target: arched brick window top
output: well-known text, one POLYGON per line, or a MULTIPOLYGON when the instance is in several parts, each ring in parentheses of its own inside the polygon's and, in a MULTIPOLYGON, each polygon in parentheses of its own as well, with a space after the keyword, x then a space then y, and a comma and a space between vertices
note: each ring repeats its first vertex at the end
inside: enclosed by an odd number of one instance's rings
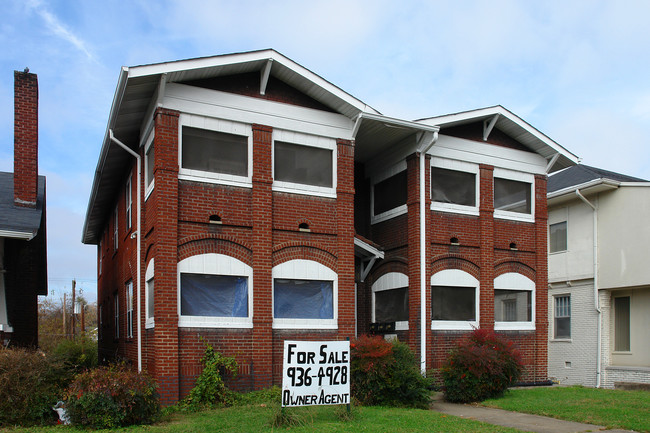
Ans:
POLYGON ((408 295, 409 283, 408 275, 398 272, 388 272, 379 277, 372 285, 372 323, 386 323, 395 322, 395 330, 408 330, 409 310, 409 299, 408 295))
POLYGON ((495 330, 535 330, 535 325, 534 319, 535 315, 535 281, 522 274, 513 272, 509 272, 500 275, 494 279, 494 303, 495 325, 495 330))
POLYGON ((252 268, 243 262, 233 257, 215 253, 207 253, 192 256, 180 261, 178 265, 178 310, 180 327, 211 327, 234 328, 252 328, 253 290, 253 273, 252 268))
POLYGON ((431 278, 431 307, 432 315, 431 330, 470 330, 479 326, 479 313, 480 285, 479 280, 467 272, 459 269, 446 269, 433 274, 431 278))
POLYGON ((300 259, 286 261, 272 268, 273 286, 273 328, 280 329, 336 329, 338 313, 338 276, 335 271, 316 261, 300 259))

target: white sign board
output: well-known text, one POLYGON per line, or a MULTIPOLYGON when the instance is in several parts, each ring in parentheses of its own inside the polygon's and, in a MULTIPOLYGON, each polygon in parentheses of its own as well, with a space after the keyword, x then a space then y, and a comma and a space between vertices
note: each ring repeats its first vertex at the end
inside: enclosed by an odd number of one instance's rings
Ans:
POLYGON ((336 405, 350 403, 350 341, 284 341, 283 377, 282 386, 282 406, 336 405))

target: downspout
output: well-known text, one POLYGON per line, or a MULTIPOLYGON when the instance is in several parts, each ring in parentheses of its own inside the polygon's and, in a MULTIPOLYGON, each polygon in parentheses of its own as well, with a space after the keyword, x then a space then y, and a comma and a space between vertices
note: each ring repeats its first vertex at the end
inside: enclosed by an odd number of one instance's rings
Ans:
POLYGON ((428 285, 426 279, 426 222, 425 191, 425 153, 434 145, 438 138, 438 131, 433 132, 432 140, 420 148, 420 159, 419 163, 420 181, 420 252, 420 330, 420 335, 421 375, 426 376, 426 313, 427 309, 426 305, 426 295, 428 285))
POLYGON ((141 179, 142 175, 141 164, 141 158, 139 154, 135 152, 116 138, 114 137, 113 130, 109 128, 109 136, 111 141, 115 143, 131 155, 136 158, 137 166, 137 228, 136 233, 132 234, 137 236, 137 315, 137 340, 138 372, 142 371, 142 354, 141 321, 141 235, 141 179))
POLYGON ((598 283, 598 225, 597 208, 582 195, 579 189, 576 189, 576 195, 585 203, 592 208, 593 220, 593 251, 594 295, 594 307, 597 313, 597 358, 596 381, 596 388, 601 388, 601 373, 602 363, 601 359, 602 353, 601 330, 602 324, 602 311, 599 306, 598 283))

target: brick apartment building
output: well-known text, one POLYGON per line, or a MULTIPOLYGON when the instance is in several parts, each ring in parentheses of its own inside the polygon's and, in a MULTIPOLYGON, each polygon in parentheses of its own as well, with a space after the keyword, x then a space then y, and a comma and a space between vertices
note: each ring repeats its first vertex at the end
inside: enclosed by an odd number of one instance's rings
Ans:
POLYGON ((46 183, 45 177, 38 174, 38 75, 26 72, 14 71, 14 173, 0 172, 0 344, 13 346, 34 347, 38 346, 38 295, 47 295, 48 284, 47 277, 47 261, 45 189, 46 183))
POLYGON ((246 390, 280 384, 283 341, 342 339, 371 331, 391 335, 409 343, 420 359, 423 371, 437 368, 452 344, 476 326, 494 328, 514 339, 524 351, 529 382, 547 379, 547 241, 546 177, 549 172, 575 164, 575 156, 501 106, 410 122, 386 116, 272 49, 127 68, 122 68, 97 168, 83 232, 83 243, 98 244, 99 343, 101 358, 125 358, 156 376, 164 402, 173 402, 188 393, 201 369, 199 362, 205 341, 238 360, 241 372, 233 385, 246 390))

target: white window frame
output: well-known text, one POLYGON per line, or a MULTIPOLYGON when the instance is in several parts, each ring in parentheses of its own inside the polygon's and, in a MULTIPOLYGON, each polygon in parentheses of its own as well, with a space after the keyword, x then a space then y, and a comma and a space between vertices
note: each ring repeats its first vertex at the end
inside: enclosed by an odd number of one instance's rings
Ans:
POLYGON ((114 338, 119 340, 120 336, 120 325, 119 310, 120 312, 119 303, 119 293, 115 292, 114 305, 114 338))
POLYGON ((371 198, 370 202, 371 224, 379 223, 407 213, 408 209, 406 204, 402 205, 384 212, 375 215, 374 211, 375 193, 375 185, 395 175, 407 170, 407 165, 406 160, 402 160, 388 169, 371 178, 371 198))
POLYGON ((128 176, 125 188, 125 223, 127 233, 131 229, 132 225, 132 173, 128 176))
POLYGON ((125 285, 126 299, 126 316, 127 321, 126 326, 126 338, 133 338, 134 316, 133 318, 134 312, 133 285, 133 281, 129 280, 125 285))
POLYGON ((567 219, 562 221, 560 221, 553 223, 549 223, 548 226, 548 248, 549 254, 557 254, 566 253, 568 250, 569 229, 567 219), (566 228, 565 230, 566 234, 566 248, 562 250, 555 251, 551 251, 551 226, 558 225, 558 224, 562 224, 564 223, 566 228))
POLYGON ((430 285, 432 291, 432 286, 461 287, 471 287, 475 288, 475 321, 470 321, 431 320, 431 330, 472 330, 479 327, 480 317, 480 281, 467 272, 457 269, 447 269, 437 272, 431 276, 430 285))
POLYGON ((149 298, 153 296, 155 300, 155 293, 149 290, 150 284, 154 284, 154 292, 155 290, 154 278, 155 272, 155 263, 153 257, 149 262, 146 269, 145 276, 145 329, 149 329, 155 327, 154 313, 155 315, 155 308, 153 314, 149 310, 149 298))
POLYGON ((154 189, 155 185, 155 178, 153 168, 152 169, 152 174, 151 179, 148 178, 149 168, 149 161, 147 156, 152 148, 154 152, 154 165, 155 163, 155 154, 156 150, 154 146, 154 131, 152 130, 147 138, 145 146, 144 157, 144 166, 145 188, 145 202, 149 196, 154 189))
POLYGON ((567 341, 572 339, 571 316, 572 316, 571 307, 571 294, 567 293, 562 294, 553 295, 553 331, 553 339, 561 341, 567 341), (561 318, 565 318, 568 317, 569 321, 569 337, 557 337, 557 323, 556 319, 561 318), (569 316, 558 316, 557 307, 557 300, 561 298, 568 298, 569 308, 569 316))
POLYGON ((431 210, 436 211, 464 214, 477 216, 479 215, 480 195, 480 170, 478 164, 471 163, 464 161, 453 160, 444 158, 434 157, 431 160, 431 168, 440 168, 448 170, 470 173, 475 175, 475 206, 470 206, 457 204, 436 202, 432 199, 433 191, 430 187, 431 206, 431 210))
MULTIPOLYGON (((373 283, 371 288, 372 294, 372 323, 376 321, 375 311, 376 301, 376 293, 381 291, 405 288, 403 287, 409 288, 409 280, 407 275, 397 272, 390 272, 381 276, 373 283)), ((395 330, 400 331, 409 329, 409 320, 405 321, 395 321, 395 330)))
POLYGON ((531 201, 531 213, 529 214, 494 209, 494 218, 504 219, 527 222, 535 222, 535 178, 533 174, 510 170, 495 167, 493 174, 493 198, 494 196, 494 180, 498 178, 502 179, 528 183, 531 189, 530 193, 531 201))
POLYGON ((189 257, 179 262, 177 267, 178 307, 179 327, 237 328, 252 328, 253 324, 252 320, 253 314, 253 269, 243 262, 233 257, 221 254, 213 253, 208 253, 189 257), (248 313, 247 317, 192 316, 181 315, 181 273, 190 273, 212 275, 235 276, 247 277, 248 313))
POLYGON ((253 155, 252 136, 252 128, 250 124, 243 123, 191 114, 183 113, 179 116, 178 141, 179 144, 178 149, 179 179, 186 180, 235 186, 252 188, 253 155), (188 169, 182 167, 182 155, 183 143, 182 136, 183 126, 247 137, 248 172, 246 176, 241 176, 229 174, 209 172, 200 170, 188 169))
MULTIPOLYGON (((305 319, 273 318, 272 328, 277 329, 338 329, 338 276, 336 272, 326 266, 315 261, 300 259, 295 259, 280 264, 272 268, 272 279, 282 279, 305 280, 332 281, 333 299, 333 319, 305 319)), ((275 288, 273 284, 272 301, 273 299, 272 311, 274 311, 274 302, 275 298, 274 293, 275 288)))
POLYGON ((338 151, 336 140, 328 137, 311 135, 299 132, 279 129, 273 129, 272 156, 272 171, 274 180, 272 186, 273 191, 307 195, 311 195, 332 198, 336 198, 337 176, 337 167, 338 151), (284 181, 275 180, 275 142, 278 141, 298 145, 326 149, 332 151, 332 187, 323 187, 284 181))
POLYGON ((119 220, 118 205, 116 205, 114 212, 114 216, 113 221, 114 219, 113 242, 114 252, 118 251, 119 243, 119 237, 118 226, 119 220))
POLYGON ((494 290, 531 291, 531 321, 496 321, 495 317, 494 330, 535 330, 536 310, 536 289, 535 282, 522 274, 512 272, 500 275, 494 279, 494 290))

